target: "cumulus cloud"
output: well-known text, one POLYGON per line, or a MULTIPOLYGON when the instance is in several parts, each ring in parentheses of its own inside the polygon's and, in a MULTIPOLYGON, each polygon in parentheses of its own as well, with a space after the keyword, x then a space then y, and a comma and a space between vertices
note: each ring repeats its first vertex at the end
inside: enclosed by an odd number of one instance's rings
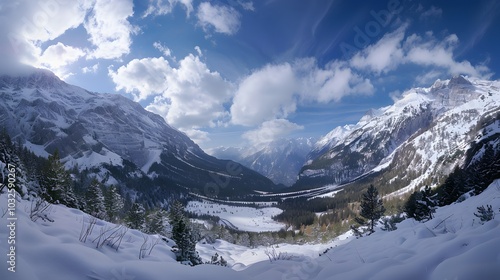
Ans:
POLYGON ((275 65, 268 65, 255 71, 240 82, 230 109, 233 124, 248 126, 254 126, 278 118, 285 118, 291 113, 295 112, 300 102, 314 102, 327 103, 333 101, 338 101, 343 97, 354 94, 369 94, 373 93, 373 87, 369 79, 364 79, 355 73, 344 63, 335 61, 328 64, 323 68, 319 67, 315 59, 299 59, 292 64, 286 63, 275 65))
POLYGON ((135 59, 131 61, 126 65, 120 67, 117 71, 109 70, 109 74, 116 86, 116 90, 124 90, 129 93, 133 94, 135 101, 140 101, 145 99, 151 95, 156 95, 161 93, 166 90, 167 87, 165 83, 168 75, 171 75, 172 69, 167 61, 162 57, 157 58, 153 58, 135 59))
POLYGON ((78 60, 81 57, 85 55, 84 51, 78 48, 67 46, 59 41, 57 44, 49 46, 43 53, 40 59, 41 63, 50 67, 60 68, 78 60))
POLYGON ((67 46, 60 42, 56 43, 58 44, 48 46, 39 59, 39 63, 43 66, 47 67, 55 72, 59 76, 63 78, 71 74, 66 72, 65 66, 73 63, 85 55, 85 52, 81 49, 70 46, 67 46))
POLYGON ((78 27, 83 21, 87 12, 93 4, 93 1, 41 1, 22 0, 18 1, 6 1, 0 10, 0 45, 3 55, 1 68, 9 68, 10 66, 20 62, 32 65, 37 65, 39 58, 42 53, 41 43, 56 39, 69 29, 78 27))
POLYGON ((275 119, 268 121, 264 122, 257 128, 246 132, 241 136, 248 141, 253 145, 265 144, 277 139, 285 137, 291 133, 295 131, 303 129, 304 127, 297 124, 291 122, 285 119, 275 119))
POLYGON ((142 17, 144 18, 151 15, 157 16, 161 15, 165 15, 171 13, 174 8, 177 4, 182 4, 186 10, 186 15, 188 18, 193 10, 192 0, 150 0, 148 7, 142 17))
POLYGON ((239 29, 240 25, 240 15, 234 8, 220 5, 213 5, 208 2, 204 2, 199 5, 197 13, 198 24, 203 28, 206 32, 212 29, 216 32, 228 35, 232 35, 236 33, 239 29))
POLYGON ((267 120, 287 117, 288 114, 296 110, 297 98, 295 95, 297 84, 295 75, 291 65, 287 63, 279 65, 268 65, 252 73, 241 82, 235 95, 231 109, 232 123, 249 126, 257 125, 267 120))
POLYGON ((135 33, 139 30, 128 22, 128 18, 133 15, 133 4, 132 0, 112 0, 108 1, 97 1, 93 7, 92 12, 84 24, 84 26, 90 36, 89 41, 94 45, 95 49, 88 54, 88 58, 95 58, 114 59, 119 58, 130 52, 130 47, 132 43, 131 34, 135 33))
POLYGON ((116 85, 117 90, 123 90, 134 95, 136 101, 143 100, 151 96, 155 96, 153 102, 145 108, 163 116, 169 124, 179 129, 189 135, 196 135, 201 139, 203 134, 198 128, 218 126, 220 122, 227 122, 228 114, 223 105, 230 101, 233 85, 222 78, 218 72, 212 71, 196 55, 190 54, 179 62, 178 67, 172 67, 163 57, 153 58, 135 59, 115 71, 109 69, 109 75, 116 85))
POLYGON ((69 75, 64 68, 82 57, 89 59, 103 58, 108 59, 115 59, 129 53, 132 41, 130 35, 138 30, 128 22, 128 17, 133 16, 133 5, 132 0, 117 0, 105 1, 87 0, 67 1, 45 0, 21 0, 3 3, 0 12, 0 48, 7 58, 3 62, 1 66, 6 68, 19 62, 34 66, 39 66, 47 67, 62 78, 69 75), (83 25, 85 27, 92 47, 83 49, 60 43, 42 49, 44 43, 54 40, 69 30, 83 25))

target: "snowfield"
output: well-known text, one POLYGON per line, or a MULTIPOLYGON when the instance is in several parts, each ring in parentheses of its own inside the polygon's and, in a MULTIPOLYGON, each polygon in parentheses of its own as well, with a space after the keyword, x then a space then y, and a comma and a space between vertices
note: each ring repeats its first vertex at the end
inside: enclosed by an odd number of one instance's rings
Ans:
POLYGON ((201 201, 189 201, 185 210, 200 215, 205 214, 219 217, 224 225, 237 230, 254 232, 278 231, 286 226, 285 224, 274 221, 272 217, 282 213, 281 209, 274 207, 257 208, 240 206, 231 206, 217 203, 205 200, 201 201))
MULTIPOLYGON (((118 250, 105 245, 97 249, 94 240, 102 229, 115 225, 98 220, 92 233, 85 243, 79 241, 83 220, 88 216, 77 210, 58 205, 52 206, 49 216, 55 222, 33 221, 29 219, 30 202, 18 199, 16 207, 16 273, 8 271, 7 257, 8 251, 7 242, 9 234, 7 216, 3 214, 0 229, 0 249, 4 257, 0 269, 0 279, 39 280, 95 279, 110 280, 198 279, 239 280, 256 279, 260 280, 289 279, 416 279, 499 279, 500 271, 500 180, 497 180, 480 195, 469 198, 462 202, 438 209, 433 220, 421 224, 410 219, 398 224, 398 230, 389 232, 379 230, 370 236, 358 239, 347 234, 327 244, 290 245, 282 244, 276 246, 276 252, 285 252, 294 257, 290 260, 268 261, 264 247, 251 249, 219 241, 214 244, 200 244, 196 247, 205 261, 216 252, 223 256, 232 268, 209 265, 190 267, 176 263, 171 249, 172 241, 160 243, 142 259, 138 257, 145 235, 135 230, 128 230, 118 250), (491 204, 497 215, 496 219, 482 223, 474 215, 478 206, 491 204), (318 257, 327 247, 334 247, 324 255, 318 257)), ((0 210, 4 213, 7 208, 7 194, 0 194, 0 210)), ((157 237, 147 235, 149 242, 153 242, 157 237)))

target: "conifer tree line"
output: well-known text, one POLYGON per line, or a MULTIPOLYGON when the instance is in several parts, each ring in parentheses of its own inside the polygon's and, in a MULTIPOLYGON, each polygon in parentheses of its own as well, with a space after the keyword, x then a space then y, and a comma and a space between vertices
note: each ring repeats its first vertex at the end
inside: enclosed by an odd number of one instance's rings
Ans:
POLYGON ((143 205, 135 202, 118 187, 113 185, 107 187, 95 177, 83 174, 77 170, 67 170, 61 161, 58 149, 46 158, 37 156, 19 143, 14 143, 6 131, 2 130, 0 134, 0 162, 12 164, 18 168, 16 190, 23 198, 38 197, 52 204, 60 204, 79 209, 97 218, 116 223, 124 223, 132 228, 155 234, 165 234, 166 211, 158 208, 144 209, 143 205))

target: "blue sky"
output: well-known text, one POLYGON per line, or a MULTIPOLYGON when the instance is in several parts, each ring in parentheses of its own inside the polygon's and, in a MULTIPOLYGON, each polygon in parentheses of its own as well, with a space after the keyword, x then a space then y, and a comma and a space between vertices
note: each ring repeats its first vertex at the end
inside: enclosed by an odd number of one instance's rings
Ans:
POLYGON ((137 101, 147 109, 163 116, 169 124, 186 133, 203 148, 260 144, 281 137, 320 137, 339 125, 354 123, 369 109, 390 105, 405 90, 415 86, 429 86, 438 78, 445 79, 457 74, 494 79, 498 79, 500 60, 498 53, 500 20, 500 4, 495 1, 421 1, 386 0, 382 1, 229 0, 223 1, 167 0, 135 1, 129 0, 33 1, 0 2, 0 49, 5 59, 1 68, 18 61, 51 70, 67 82, 98 92, 116 92, 137 101))

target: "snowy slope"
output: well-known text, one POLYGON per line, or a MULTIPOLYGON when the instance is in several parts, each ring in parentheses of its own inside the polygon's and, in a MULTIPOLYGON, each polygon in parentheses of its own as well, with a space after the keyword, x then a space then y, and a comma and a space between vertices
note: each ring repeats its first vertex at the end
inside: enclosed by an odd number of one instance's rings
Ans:
MULTIPOLYGON (((85 216, 81 211, 58 205, 53 205, 48 216, 54 219, 53 223, 41 221, 33 222, 28 217, 29 201, 20 200, 16 201, 16 273, 9 272, 5 261, 0 270, 0 278, 12 280, 57 279, 104 279, 108 280, 137 279, 171 279, 218 279, 222 280, 247 279, 316 279, 320 280, 341 279, 497 279, 500 273, 500 222, 498 215, 500 204, 500 180, 496 180, 480 195, 469 198, 462 202, 438 209, 433 220, 423 223, 407 220, 398 225, 398 230, 390 232, 376 231, 373 235, 359 239, 346 235, 328 244, 318 245, 279 245, 274 249, 295 257, 287 261, 283 260, 270 263, 266 258, 264 247, 249 249, 224 242, 218 242, 212 245, 198 245, 197 249, 206 260, 216 252, 225 257, 233 269, 209 265, 189 267, 176 263, 170 250, 171 242, 158 244, 149 255, 142 259, 137 258, 144 239, 143 234, 134 230, 128 230, 118 251, 108 246, 96 249, 92 241, 102 228, 115 226, 100 220, 86 243, 78 241, 85 216), (490 204, 497 213, 497 218, 482 224, 473 214, 478 206, 490 204), (326 247, 335 247, 322 256, 317 257, 326 247)), ((0 229, 0 250, 6 254, 9 229, 4 215, 0 229)), ((0 205, 7 205, 6 193, 0 195, 0 205)), ((157 237, 147 236, 151 240, 157 237)))

